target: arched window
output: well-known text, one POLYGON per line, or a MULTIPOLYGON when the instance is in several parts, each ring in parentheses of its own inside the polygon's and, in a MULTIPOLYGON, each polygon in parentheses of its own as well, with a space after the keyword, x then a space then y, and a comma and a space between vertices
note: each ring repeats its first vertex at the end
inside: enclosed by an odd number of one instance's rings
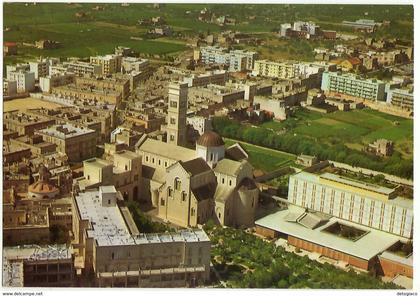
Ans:
POLYGON ((174 185, 175 190, 180 190, 181 188, 181 180, 179 178, 175 178, 174 185))

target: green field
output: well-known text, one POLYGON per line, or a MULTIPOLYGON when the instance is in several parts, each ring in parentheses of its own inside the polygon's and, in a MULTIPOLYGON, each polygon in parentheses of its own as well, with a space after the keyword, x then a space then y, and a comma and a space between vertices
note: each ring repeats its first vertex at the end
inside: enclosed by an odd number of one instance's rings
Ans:
POLYGON ((74 3, 38 3, 37 5, 21 3, 4 3, 4 29, 4 41, 31 42, 41 39, 52 39, 62 43, 62 48, 46 51, 28 47, 19 47, 19 57, 5 57, 5 64, 17 62, 40 56, 68 56, 87 57, 93 54, 102 54, 112 52, 115 46, 120 45, 128 46, 141 53, 148 54, 176 54, 186 49, 185 44, 188 37, 194 36, 198 33, 217 32, 224 30, 239 30, 243 32, 267 34, 268 38, 264 38, 266 44, 255 49, 266 57, 279 58, 297 58, 307 60, 312 59, 312 48, 319 44, 302 41, 292 41, 288 44, 269 44, 269 40, 273 40, 277 37, 269 32, 277 32, 281 23, 299 20, 311 20, 319 23, 327 29, 346 30, 340 26, 341 20, 354 20, 360 18, 371 18, 377 21, 390 20, 392 25, 377 32, 377 36, 388 36, 412 40, 413 26, 413 6, 359 5, 281 5, 231 4, 227 5, 213 4, 161 4, 159 10, 151 4, 134 4, 124 7, 120 4, 74 3), (141 40, 131 40, 130 37, 144 37, 147 27, 137 25, 137 21, 142 18, 148 18, 162 16, 181 38, 177 41, 141 40), (221 27, 213 23, 200 22, 197 18, 200 12, 205 7, 217 16, 228 15, 236 19, 236 25, 221 27), (77 18, 75 13, 84 13, 83 18, 77 18), (98 5, 104 10, 93 10, 98 5))
POLYGON ((401 153, 405 159, 413 157, 413 120, 394 116, 368 109, 362 110, 355 110, 348 112, 339 111, 327 114, 321 114, 316 112, 304 110, 300 110, 292 117, 281 123, 273 121, 262 124, 260 127, 271 129, 278 131, 285 128, 291 133, 332 145, 339 143, 343 143, 348 147, 353 149, 360 150, 368 144, 378 139, 383 138, 393 141, 395 150, 401 153))
MULTIPOLYGON (((286 153, 254 145, 241 142, 240 145, 245 149, 249 156, 249 161, 255 169, 264 171, 265 172, 269 172, 282 167, 289 165, 293 163, 295 159, 295 157, 286 153)), ((236 143, 237 141, 232 140, 224 138, 224 140, 226 147, 236 143)))

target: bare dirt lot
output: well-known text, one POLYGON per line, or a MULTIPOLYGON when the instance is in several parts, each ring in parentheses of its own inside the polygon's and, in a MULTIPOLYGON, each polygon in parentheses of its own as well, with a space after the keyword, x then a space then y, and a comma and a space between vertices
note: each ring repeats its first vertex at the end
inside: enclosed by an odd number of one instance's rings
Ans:
POLYGON ((35 98, 33 98, 27 97, 29 98, 12 99, 14 100, 7 101, 3 103, 3 112, 5 112, 13 110, 23 110, 31 108, 38 108, 43 107, 49 109, 53 109, 58 107, 62 107, 62 105, 55 103, 50 102, 35 98))

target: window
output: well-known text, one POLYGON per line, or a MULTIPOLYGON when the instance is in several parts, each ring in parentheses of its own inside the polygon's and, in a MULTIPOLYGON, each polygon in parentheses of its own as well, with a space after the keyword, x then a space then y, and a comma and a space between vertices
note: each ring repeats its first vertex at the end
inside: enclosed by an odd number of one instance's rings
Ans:
POLYGON ((182 201, 185 201, 187 196, 188 195, 184 192, 182 192, 182 201))
POLYGON ((170 107, 175 108, 177 108, 177 102, 175 101, 170 101, 170 107))
POLYGON ((213 153, 211 153, 210 156, 210 161, 213 161, 213 153))
POLYGON ((170 124, 176 124, 176 119, 173 117, 171 117, 170 120, 170 124))
POLYGON ((170 141, 174 141, 175 140, 175 136, 174 135, 170 135, 170 141))
POLYGON ((161 202, 161 206, 164 206, 165 205, 165 201, 162 197, 161 202))
POLYGON ((125 170, 127 171, 128 170, 128 166, 126 164, 125 166, 125 170))
POLYGON ((169 186, 168 188, 168 196, 172 197, 173 193, 173 191, 169 186))
POLYGON ((165 167, 167 167, 167 162, 165 160, 165 167))
POLYGON ((89 176, 88 174, 87 179, 90 180, 90 175, 89 176))
POLYGON ((229 186, 233 185, 232 184, 232 180, 229 180, 229 186))
POLYGON ((222 180, 222 184, 224 184, 225 179, 223 177, 222 180))
POLYGON ((175 190, 180 190, 181 188, 181 182, 179 178, 175 178, 174 185, 175 190))
POLYGON ((155 159, 153 157, 152 159, 152 163, 154 164, 155 163, 155 159))
POLYGON ((161 160, 159 158, 158 163, 160 166, 161 164, 161 160))
POLYGON ((193 208, 191 208, 191 216, 194 216, 195 214, 195 209, 193 208))
POLYGON ((146 156, 146 160, 148 163, 149 158, 150 157, 146 156))
POLYGON ((112 252, 111 257, 111 259, 114 259, 114 252, 112 252))
POLYGON ((111 200, 109 198, 108 200, 108 205, 112 204, 111 203, 111 200))

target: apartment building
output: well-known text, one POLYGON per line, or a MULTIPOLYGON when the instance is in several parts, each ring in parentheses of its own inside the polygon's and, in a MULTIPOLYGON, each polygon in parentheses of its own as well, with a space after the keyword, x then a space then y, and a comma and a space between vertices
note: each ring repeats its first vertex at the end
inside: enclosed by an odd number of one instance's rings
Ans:
MULTIPOLYGON (((65 67, 66 71, 72 72, 76 74, 78 76, 83 76, 87 75, 94 76, 102 75, 102 66, 99 64, 93 64, 85 62, 77 61, 73 61, 75 62, 71 62, 63 63, 63 64, 66 68, 65 67)), ((54 74, 55 71, 51 71, 51 74, 54 74)), ((53 70, 55 69, 50 69, 53 70)), ((56 71, 58 70, 57 68, 56 71)))
POLYGON ((130 93, 130 80, 127 76, 125 77, 110 77, 104 78, 100 77, 94 78, 96 77, 75 77, 75 86, 82 88, 91 88, 97 90, 111 92, 116 92, 121 93, 121 97, 124 99, 128 97, 130 93))
POLYGON ((17 71, 13 71, 9 72, 9 76, 8 80, 12 81, 16 81, 17 85, 17 92, 20 93, 24 93, 32 91, 35 89, 35 74, 32 72, 28 72, 21 70, 17 71))
POLYGON ((348 73, 344 74, 337 72, 327 72, 329 71, 323 73, 322 78, 321 89, 326 92, 336 93, 373 101, 385 101, 386 97, 385 89, 386 85, 385 83, 379 80, 371 79, 363 79, 353 74, 348 73))
POLYGON ((48 76, 49 74, 49 70, 50 66, 53 66, 59 63, 59 59, 57 58, 50 58, 46 59, 41 59, 37 61, 29 62, 30 73, 32 71, 35 75, 35 79, 38 80, 42 77, 48 76))
POLYGON ((17 81, 11 81, 3 80, 3 96, 12 96, 17 94, 17 81))
POLYGON ((77 270, 94 273, 96 285, 100 287, 181 287, 196 286, 208 281, 210 272, 210 250, 211 244, 209 239, 203 230, 185 230, 174 233, 165 233, 143 234, 138 231, 127 208, 121 205, 122 197, 113 186, 102 186, 97 190, 80 192, 73 197, 74 215, 73 231, 75 235, 74 246, 77 250, 77 270))
POLYGON ((261 76, 284 79, 296 77, 298 74, 292 62, 274 62, 266 60, 256 60, 255 63, 252 74, 255 76, 261 76))
POLYGON ((413 92, 412 90, 400 89, 395 89, 391 91, 391 104, 394 106, 404 109, 412 111, 414 110, 414 97, 413 92))
POLYGON ((213 84, 224 85, 226 82, 228 78, 228 72, 227 72, 223 70, 217 70, 215 71, 209 72, 201 74, 192 74, 187 76, 183 78, 183 83, 188 83, 188 87, 190 87, 205 86, 209 84, 213 84))
POLYGON ((76 126, 70 123, 66 124, 52 126, 48 128, 36 131, 36 134, 41 135, 44 141, 56 144, 58 153, 59 152, 65 153, 68 157, 69 162, 79 162, 94 157, 96 153, 97 134, 95 130, 76 126))
POLYGON ((101 67, 101 71, 102 75, 108 75, 122 71, 121 70, 121 68, 122 56, 113 54, 110 54, 110 55, 90 57, 90 63, 94 65, 100 65, 101 67))
POLYGON ((229 66, 229 71, 235 72, 240 71, 248 70, 252 70, 254 66, 254 63, 258 56, 257 52, 253 52, 242 50, 233 50, 229 51, 225 48, 214 46, 209 46, 200 48, 200 54, 195 56, 196 58, 200 57, 201 61, 206 64, 224 64, 229 66))
POLYGON ((39 86, 42 92, 47 93, 51 93, 53 88, 60 86, 64 86, 65 85, 74 83, 75 78, 75 74, 73 73, 59 73, 61 74, 49 75, 45 77, 40 77, 39 80, 39 86))

